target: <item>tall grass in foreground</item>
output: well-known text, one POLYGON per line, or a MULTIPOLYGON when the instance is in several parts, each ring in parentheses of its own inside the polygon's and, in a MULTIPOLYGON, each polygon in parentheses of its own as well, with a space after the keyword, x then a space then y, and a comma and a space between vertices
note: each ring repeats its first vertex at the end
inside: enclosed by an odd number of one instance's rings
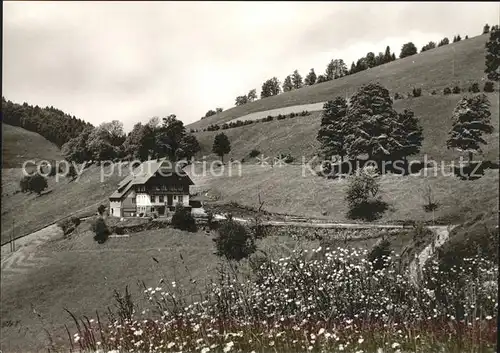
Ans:
POLYGON ((139 315, 129 296, 115 293, 120 309, 115 313, 110 313, 107 324, 89 319, 76 320, 78 332, 70 336, 72 348, 126 352, 362 352, 491 352, 495 350, 496 342, 497 282, 498 270, 496 265, 478 257, 465 259, 461 267, 452 269, 456 275, 450 276, 440 272, 436 263, 425 267, 420 285, 414 285, 406 271, 399 268, 397 259, 386 258, 387 266, 376 271, 366 259, 366 251, 350 249, 318 249, 307 255, 304 251, 294 252, 290 257, 275 259, 262 256, 249 277, 230 263, 220 264, 218 279, 208 283, 198 300, 189 299, 181 287, 174 282, 166 288, 143 288, 149 307, 139 315))

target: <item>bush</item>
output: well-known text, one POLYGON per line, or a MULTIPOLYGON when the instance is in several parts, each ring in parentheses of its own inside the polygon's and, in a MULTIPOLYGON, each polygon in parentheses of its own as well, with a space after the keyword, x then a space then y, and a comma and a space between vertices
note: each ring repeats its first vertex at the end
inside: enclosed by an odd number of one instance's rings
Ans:
POLYGON ((422 89, 420 88, 413 88, 412 94, 413 92, 413 97, 420 97, 422 94, 422 89))
POLYGON ((480 92, 479 86, 478 83, 474 82, 476 83, 471 83, 473 84, 469 87, 468 91, 472 93, 476 93, 480 92))
POLYGON ((431 95, 436 95, 437 94, 436 90, 433 90, 431 93, 431 95))
POLYGON ((377 196, 379 189, 379 184, 377 178, 377 172, 375 168, 363 168, 359 174, 352 177, 349 184, 346 196, 346 200, 348 204, 349 210, 347 216, 352 219, 361 219, 369 221, 379 218, 382 213, 387 209, 387 204, 380 200, 377 196))
POLYGON ((254 149, 249 153, 249 157, 253 158, 258 156, 262 153, 259 150, 255 149, 254 149))
POLYGON ((448 95, 452 93, 450 88, 449 87, 445 87, 443 91, 444 95, 448 95))
POLYGON ((293 157, 289 154, 280 153, 280 154, 276 157, 286 163, 291 163, 296 159, 293 157))
POLYGON ((403 99, 404 97, 404 96, 397 92, 394 94, 394 100, 396 100, 403 99))
POLYGON ((92 231, 95 233, 94 238, 99 244, 101 244, 105 242, 110 234, 111 233, 105 221, 102 217, 98 217, 95 222, 92 223, 92 231))
POLYGON ((461 90, 459 86, 454 86, 452 90, 452 93, 454 94, 458 94, 462 91, 461 90))
POLYGON ((226 259, 239 261, 253 254, 256 250, 255 240, 249 231, 241 224, 229 218, 221 224, 218 230, 218 234, 214 240, 216 248, 216 256, 225 257, 226 259))
POLYGON ((367 255, 367 260, 371 263, 374 270, 380 270, 387 267, 390 262, 391 248, 391 244, 389 240, 385 239, 377 243, 367 255))
POLYGON ((484 85, 483 91, 486 92, 494 92, 494 82, 490 81, 486 81, 484 85))
POLYGON ((101 204, 98 208, 97 211, 98 209, 98 214, 102 216, 104 213, 106 209, 106 207, 105 206, 101 204))
POLYGON ((25 176, 21 179, 20 183, 20 187, 22 192, 34 192, 38 194, 39 195, 41 195, 42 191, 46 189, 48 186, 47 179, 43 176, 40 174, 36 173, 36 174, 25 176))
POLYGON ((286 118, 286 115, 279 114, 277 117, 277 120, 282 120, 286 118))
POLYGON ((65 237, 73 232, 80 223, 81 222, 79 218, 77 217, 72 217, 67 219, 66 219, 58 223, 58 225, 62 230, 65 237))
POLYGON ((178 203, 175 208, 174 216, 173 214, 172 219, 171 223, 174 228, 186 231, 193 232, 197 232, 197 226, 195 220, 190 211, 190 210, 178 203))

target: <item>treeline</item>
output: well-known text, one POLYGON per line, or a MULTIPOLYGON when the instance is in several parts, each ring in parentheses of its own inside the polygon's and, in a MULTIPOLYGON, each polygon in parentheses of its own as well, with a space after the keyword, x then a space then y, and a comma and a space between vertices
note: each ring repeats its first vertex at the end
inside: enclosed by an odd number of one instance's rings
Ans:
POLYGON ((66 160, 78 163, 91 160, 98 162, 106 160, 139 160, 143 161, 149 158, 159 158, 166 157, 173 162, 185 158, 189 160, 200 150, 200 146, 196 138, 191 134, 187 133, 182 121, 176 119, 176 115, 172 114, 167 117, 163 118, 161 123, 158 117, 153 118, 146 124, 139 123, 135 124, 131 132, 126 135, 123 130, 123 124, 116 120, 102 124, 97 127, 87 127, 78 135, 63 145, 62 152, 66 160))
POLYGON ((2 97, 2 121, 7 124, 21 127, 25 129, 39 134, 59 147, 71 139, 77 136, 86 128, 92 128, 92 125, 51 106, 42 108, 37 105, 33 106, 26 103, 21 104, 15 103, 2 97))
MULTIPOLYGON (((260 99, 281 94, 283 92, 287 92, 304 87, 329 81, 360 72, 375 67, 397 60, 395 53, 387 46, 384 52, 380 52, 377 54, 370 52, 355 62, 352 62, 349 69, 343 59, 333 59, 328 63, 324 73, 319 75, 316 74, 313 67, 304 79, 303 79, 297 69, 291 74, 286 76, 282 84, 277 77, 273 77, 265 81, 262 85, 260 99)), ((398 58, 405 58, 417 54, 418 50, 413 42, 403 44, 398 58)), ((257 100, 255 88, 245 96, 238 96, 236 99, 236 106, 238 106, 257 100)), ((449 39, 445 37, 437 44, 432 41, 422 47, 421 53, 450 43, 449 39)), ((483 29, 483 34, 490 32, 490 26, 486 24, 483 29)), ((463 39, 460 35, 455 35, 452 42, 457 42, 463 39)), ((491 31, 495 30, 498 26, 492 26, 491 31)), ((467 35, 464 39, 468 39, 467 35)))
MULTIPOLYGON (((233 122, 225 123, 221 124, 223 125, 213 124, 209 125, 207 128, 199 130, 197 129, 191 129, 190 132, 193 133, 203 131, 203 132, 208 131, 213 131, 224 130, 244 126, 250 125, 255 123, 264 122, 269 122, 274 120, 275 116, 268 115, 268 116, 260 119, 252 120, 238 120, 233 122)), ((307 111, 303 111, 300 113, 292 113, 284 115, 278 114, 276 117, 277 120, 281 120, 289 118, 292 118, 300 116, 307 116, 311 114, 307 111)))

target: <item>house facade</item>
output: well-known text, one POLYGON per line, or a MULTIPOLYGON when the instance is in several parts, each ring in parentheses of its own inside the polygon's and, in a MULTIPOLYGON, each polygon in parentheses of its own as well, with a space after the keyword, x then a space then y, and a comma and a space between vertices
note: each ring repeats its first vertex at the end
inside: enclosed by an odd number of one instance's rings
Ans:
POLYGON ((166 159, 162 159, 145 161, 138 167, 127 177, 119 183, 118 188, 109 198, 110 204, 110 215, 118 217, 131 217, 154 212, 164 216, 168 211, 174 210, 176 205, 179 203, 186 207, 189 207, 189 186, 194 184, 187 174, 177 172, 171 167, 166 159))

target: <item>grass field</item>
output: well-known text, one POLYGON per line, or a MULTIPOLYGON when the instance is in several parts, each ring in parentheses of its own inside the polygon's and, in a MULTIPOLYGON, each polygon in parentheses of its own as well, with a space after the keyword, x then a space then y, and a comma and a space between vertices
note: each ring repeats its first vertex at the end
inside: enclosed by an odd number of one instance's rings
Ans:
POLYGON ((33 159, 38 161, 46 159, 49 160, 61 160, 62 156, 58 147, 38 134, 21 128, 2 123, 2 168, 19 168, 27 160, 33 159))
MULTIPOLYGON (((209 190, 220 195, 220 201, 225 202, 235 201, 243 205, 258 207, 258 194, 260 193, 266 211, 326 219, 334 221, 346 221, 347 206, 344 200, 348 180, 339 180, 327 179, 316 176, 302 166, 294 165, 273 168, 256 165, 243 165, 240 175, 235 167, 230 177, 227 166, 221 176, 212 176, 208 172, 204 177, 200 169, 196 170, 192 177, 197 189, 201 191, 209 190)), ((423 170, 420 176, 401 176, 390 174, 380 177, 381 196, 391 207, 378 222, 388 223, 400 220, 433 221, 433 214, 423 211, 423 189, 430 185, 440 206, 434 215, 435 219, 446 223, 464 220, 479 212, 498 209, 498 170, 487 170, 482 178, 473 181, 461 180, 457 177, 438 174, 434 176, 433 171, 429 170, 426 177, 423 170)))
MULTIPOLYGON (((5 352, 30 352, 43 350, 48 340, 43 328, 53 333, 56 343, 68 344, 64 324, 72 325, 71 318, 63 309, 67 308, 78 315, 88 315, 94 317, 97 309, 104 316, 106 308, 113 303, 113 289, 124 291, 127 284, 135 297, 138 300, 138 281, 143 281, 149 286, 155 287, 162 278, 166 282, 175 281, 181 285, 190 285, 190 279, 198 280, 198 286, 191 286, 194 295, 210 278, 214 278, 218 259, 214 254, 213 239, 202 231, 195 233, 182 232, 170 228, 132 234, 129 238, 110 238, 105 244, 99 245, 93 239, 86 221, 78 227, 78 234, 69 239, 53 241, 38 248, 35 256, 48 259, 43 267, 33 268, 19 276, 2 276, 2 309, 1 349, 5 352), (31 305, 42 315, 41 319, 34 314, 31 305), (18 323, 11 327, 5 327, 8 321, 18 323)), ((299 247, 310 248, 318 246, 319 242, 307 242, 300 244, 290 238, 286 239, 270 237, 258 242, 258 247, 274 255, 285 253, 299 247)))
MULTIPOLYGON (((444 46, 415 55, 335 80, 307 87, 232 108, 215 115, 190 124, 189 128, 202 129, 212 124, 220 124, 251 113, 301 104, 309 104, 326 101, 338 95, 351 95, 363 84, 378 81, 393 94, 397 92, 402 93, 409 93, 415 87, 421 87, 424 95, 429 95, 433 89, 441 92, 446 87, 458 85, 466 90, 471 82, 481 82, 484 76, 484 59, 485 45, 490 35, 481 35, 444 46)), ((260 87, 256 87, 259 92, 260 87)))
MULTIPOLYGON (((14 193, 19 189, 19 181, 22 177, 22 169, 3 169, 2 174, 2 229, 1 236, 2 244, 7 242, 12 233, 14 238, 27 234, 73 213, 83 210, 94 212, 101 203, 107 206, 109 203, 108 196, 116 189, 118 182, 128 174, 128 168, 121 169, 123 173, 120 177, 118 168, 115 168, 113 176, 103 178, 101 183, 101 167, 93 165, 84 171, 80 178, 73 181, 63 177, 57 183, 54 177, 48 178, 49 188, 40 196, 33 194, 14 193)), ((107 173, 110 167, 104 167, 103 172, 107 173)))

